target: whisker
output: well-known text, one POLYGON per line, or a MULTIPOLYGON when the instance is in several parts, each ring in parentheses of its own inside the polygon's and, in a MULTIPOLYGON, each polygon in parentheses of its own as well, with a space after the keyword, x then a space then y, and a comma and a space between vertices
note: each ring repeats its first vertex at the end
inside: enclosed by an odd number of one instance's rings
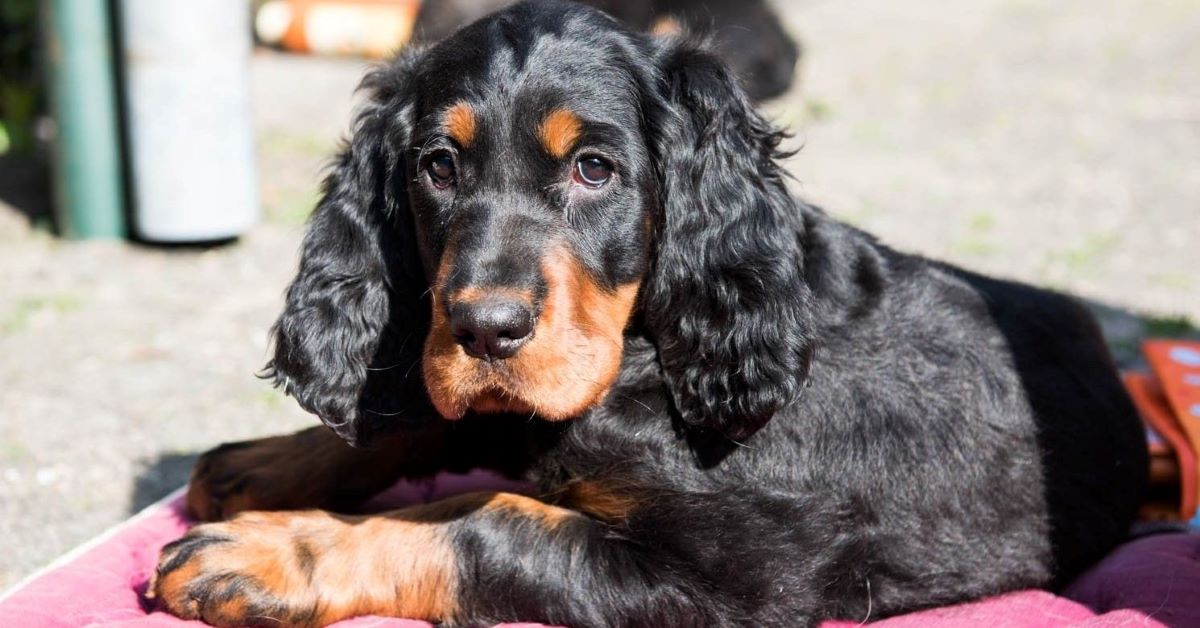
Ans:
POLYGON ((420 362, 420 360, 414 360, 407 371, 402 379, 407 380, 415 368, 420 362))
POLYGON ((374 410, 369 409, 365 409, 365 411, 374 415, 379 416, 388 417, 399 416, 405 413, 403 410, 394 412, 381 412, 374 410))
POLYGON ((373 372, 380 372, 390 370, 398 367, 402 364, 398 362, 392 365, 383 367, 368 367, 367 370, 373 372))
POLYGON ((868 606, 864 618, 859 622, 858 626, 865 626, 871 616, 873 608, 873 602, 871 590, 871 584, 868 576, 865 580, 866 584, 866 590, 868 601, 868 606))

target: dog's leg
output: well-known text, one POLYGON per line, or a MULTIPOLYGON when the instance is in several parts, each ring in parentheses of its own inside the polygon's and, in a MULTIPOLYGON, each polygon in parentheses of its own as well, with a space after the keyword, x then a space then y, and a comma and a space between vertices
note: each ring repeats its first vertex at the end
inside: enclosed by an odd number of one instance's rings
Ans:
POLYGON ((492 469, 510 477, 520 477, 531 459, 532 436, 524 417, 509 418, 488 416, 451 421, 435 419, 422 426, 402 429, 390 435, 379 437, 370 448, 353 448, 326 427, 314 427, 289 435, 225 444, 203 454, 195 464, 188 492, 187 507, 199 520, 221 520, 247 510, 293 510, 311 508, 346 511, 399 479, 429 477, 443 470, 464 471, 476 468, 492 469))
POLYGON ((308 508, 346 509, 385 488, 401 476, 417 477, 431 475, 439 470, 439 457, 444 450, 445 428, 440 422, 383 439, 370 449, 354 449, 325 427, 314 427, 289 435, 225 444, 203 454, 195 465, 189 485, 187 504, 192 514, 201 520, 218 520, 248 510, 286 510, 308 508))
POLYGON ((575 626, 624 625, 721 625, 733 620, 718 609, 715 595, 688 584, 687 569, 626 536, 627 531, 574 511, 510 493, 476 493, 374 516, 339 516, 320 511, 285 513, 247 513, 227 522, 201 525, 164 549, 150 591, 164 608, 181 617, 198 618, 217 625, 321 625, 358 615, 371 614, 422 619, 454 625, 483 625, 518 620, 575 626))

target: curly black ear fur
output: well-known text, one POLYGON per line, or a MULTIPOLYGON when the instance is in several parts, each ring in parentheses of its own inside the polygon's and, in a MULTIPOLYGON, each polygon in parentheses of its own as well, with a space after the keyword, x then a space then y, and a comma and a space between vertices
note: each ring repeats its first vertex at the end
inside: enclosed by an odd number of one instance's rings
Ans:
POLYGON ((777 149, 784 135, 755 112, 732 74, 712 54, 688 43, 667 43, 659 58, 661 98, 651 119, 652 144, 659 171, 660 207, 656 256, 643 296, 644 319, 656 342, 663 371, 684 422, 716 430, 735 440, 745 439, 766 424, 776 411, 800 396, 814 347, 810 291, 803 277, 802 219, 774 160, 784 155, 777 149))
POLYGON ((287 291, 286 307, 274 327, 274 354, 265 374, 351 444, 360 445, 384 426, 427 414, 413 406, 425 400, 418 363, 428 321, 429 304, 422 298, 426 286, 419 262, 407 197, 404 152, 411 131, 412 105, 406 102, 410 76, 415 52, 369 74, 361 86, 369 98, 357 116, 352 134, 324 183, 323 195, 311 218, 303 244, 299 272, 287 291))

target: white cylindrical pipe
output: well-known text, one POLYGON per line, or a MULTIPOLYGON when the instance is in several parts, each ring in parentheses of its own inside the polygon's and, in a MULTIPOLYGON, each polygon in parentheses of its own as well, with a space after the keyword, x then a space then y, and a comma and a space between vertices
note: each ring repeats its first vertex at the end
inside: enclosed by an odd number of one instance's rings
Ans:
POLYGON ((132 184, 133 226, 138 237, 155 242, 194 242, 238 237, 259 220, 259 209, 249 91, 249 63, 251 52, 250 12, 247 0, 121 0, 121 23, 132 184))

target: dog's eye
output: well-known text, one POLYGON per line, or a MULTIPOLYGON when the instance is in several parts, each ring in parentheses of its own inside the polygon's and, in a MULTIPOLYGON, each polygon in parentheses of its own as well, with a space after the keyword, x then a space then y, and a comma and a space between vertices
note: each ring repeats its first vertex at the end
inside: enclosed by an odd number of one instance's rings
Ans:
POLYGON ((599 188, 608 182, 612 175, 612 164, 598 157, 589 156, 580 158, 576 163, 573 178, 576 182, 591 188, 599 188))
POLYGON ((427 168, 430 178, 435 187, 439 189, 445 189, 454 183, 455 175, 455 164, 453 155, 448 152, 443 151, 436 154, 430 159, 427 168))

